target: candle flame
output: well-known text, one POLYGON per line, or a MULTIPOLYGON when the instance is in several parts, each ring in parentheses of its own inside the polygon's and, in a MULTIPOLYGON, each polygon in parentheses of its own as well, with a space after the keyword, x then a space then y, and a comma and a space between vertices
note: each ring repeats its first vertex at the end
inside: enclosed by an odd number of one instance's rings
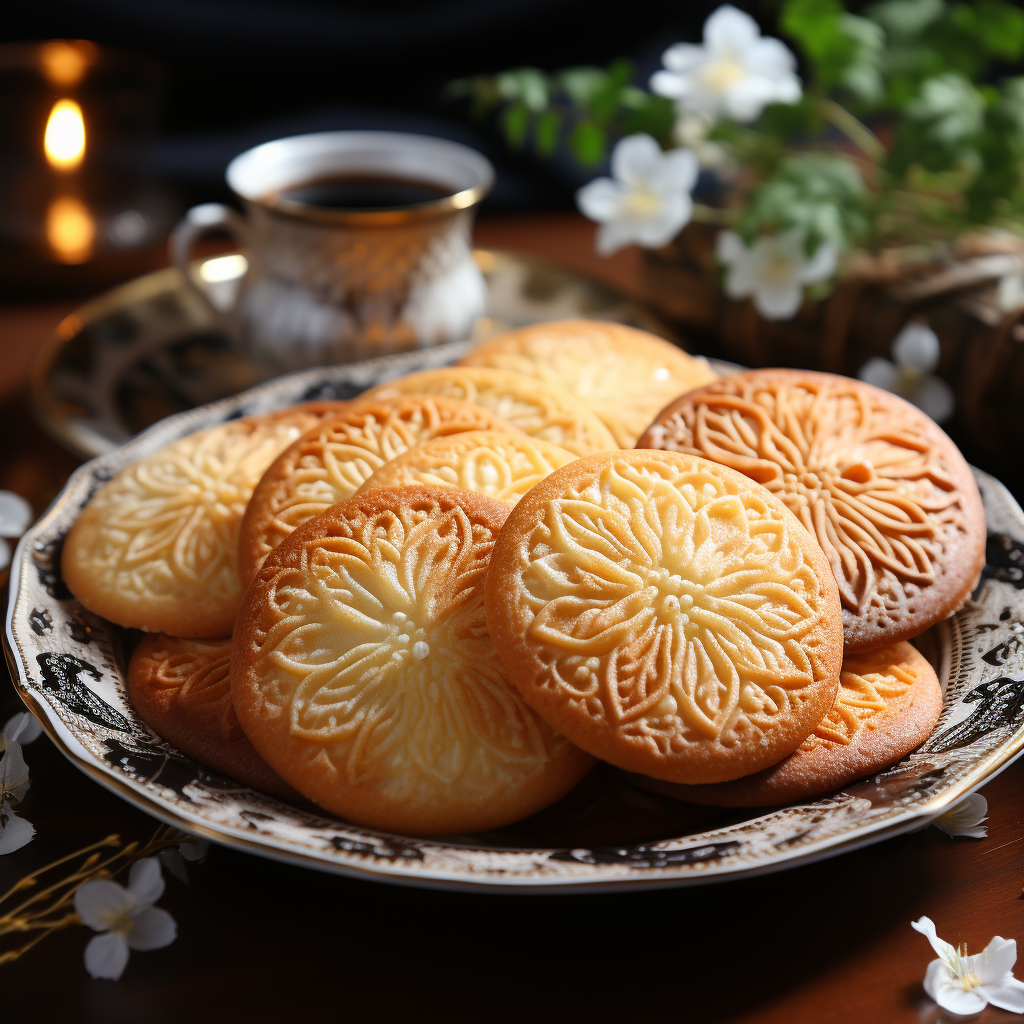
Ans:
POLYGON ((80 106, 74 100, 62 99, 55 104, 48 118, 44 138, 44 149, 50 165, 60 170, 72 170, 81 163, 85 152, 86 138, 84 122, 80 106))
POLYGON ((85 205, 78 197, 64 195, 54 199, 47 210, 46 221, 46 238, 57 259, 63 263, 74 264, 86 262, 91 257, 96 231, 96 222, 85 205))

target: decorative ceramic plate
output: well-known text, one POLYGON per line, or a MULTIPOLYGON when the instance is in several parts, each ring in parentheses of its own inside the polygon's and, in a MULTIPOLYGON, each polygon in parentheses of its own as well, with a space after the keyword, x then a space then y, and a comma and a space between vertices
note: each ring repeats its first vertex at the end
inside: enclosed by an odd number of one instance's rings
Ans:
POLYGON ((330 817, 311 805, 294 806, 250 790, 186 757, 150 732, 137 716, 125 693, 125 667, 138 635, 82 610, 61 580, 59 555, 63 537, 95 489, 131 462, 182 436, 236 417, 315 398, 346 398, 385 379, 457 359, 470 343, 459 343, 407 355, 293 374, 228 399, 165 419, 129 443, 79 468, 48 512, 22 539, 13 561, 6 637, 8 658, 21 695, 68 758, 101 784, 157 818, 213 840, 259 854, 338 873, 421 886, 549 891, 696 884, 776 870, 848 850, 923 826, 1008 764, 1024 747, 1024 514, 1000 483, 978 472, 989 532, 988 563, 978 589, 964 609, 917 641, 945 684, 945 708, 933 736, 923 747, 887 771, 827 798, 754 814, 686 805, 637 789, 614 770, 601 765, 565 799, 527 821, 487 834, 421 840, 364 829, 330 817))
MULTIPOLYGON (((179 271, 172 268, 140 277, 81 307, 58 325, 35 361, 30 379, 33 408, 44 427, 64 445, 85 458, 108 453, 163 417, 233 395, 262 381, 266 373, 226 331, 211 309, 187 287, 179 271)), ((539 259, 497 251, 478 250, 474 253, 489 288, 487 315, 476 322, 473 335, 477 341, 518 325, 574 317, 614 320, 671 338, 669 329, 643 307, 593 279, 539 259)), ((215 307, 229 309, 247 264, 240 254, 194 261, 192 279, 201 284, 215 307)))

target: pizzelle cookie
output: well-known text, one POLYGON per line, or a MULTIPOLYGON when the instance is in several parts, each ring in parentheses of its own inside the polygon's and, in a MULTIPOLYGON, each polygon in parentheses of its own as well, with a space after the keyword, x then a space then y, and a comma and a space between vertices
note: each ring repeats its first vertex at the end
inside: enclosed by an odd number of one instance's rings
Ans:
POLYGON ((416 446, 391 460, 379 469, 361 486, 360 493, 378 487, 413 485, 452 486, 514 504, 536 483, 558 468, 576 459, 574 454, 519 432, 474 431, 435 439, 416 446))
POLYGON ((492 368, 455 366, 417 372, 379 386, 368 392, 368 397, 385 397, 403 394, 421 394, 440 395, 472 402, 485 407, 522 432, 567 450, 577 455, 584 455, 617 447, 614 437, 594 413, 566 390, 520 374, 492 368))
POLYGON ((770 766, 797 748, 828 711, 837 692, 842 653, 840 609, 836 583, 815 540, 781 502, 742 475, 699 458, 665 452, 633 450, 591 456, 562 467, 533 488, 510 513, 493 552, 486 585, 487 625, 505 672, 534 710, 581 748, 623 769, 674 782, 700 783, 730 780, 770 766))
POLYGON ((846 657, 840 677, 840 689, 832 709, 794 753, 769 769, 734 781, 704 786, 676 786, 655 782, 657 791, 691 802, 721 806, 740 807, 766 806, 817 798, 896 763, 928 738, 940 715, 943 703, 941 686, 931 664, 912 646, 904 641, 868 652, 846 657))
POLYGON ((320 405, 236 420, 184 437, 124 469, 93 496, 67 535, 62 554, 62 576, 75 597, 88 609, 120 625, 185 637, 216 637, 230 634, 243 587, 238 574, 238 531, 253 489, 272 460, 320 419, 320 405))
POLYGON ((325 808, 359 824, 409 834, 433 834, 483 830, 512 822, 543 808, 568 791, 591 767, 593 761, 537 717, 503 676, 484 621, 483 586, 490 552, 509 507, 492 499, 447 487, 370 490, 340 503, 298 529, 270 555, 246 595, 232 643, 232 695, 242 725, 259 752, 295 788, 325 808))
POLYGON ((496 430, 514 433, 514 428, 489 411, 477 405, 450 398, 403 394, 394 398, 360 399, 335 416, 328 416, 288 448, 271 464, 255 489, 241 527, 238 552, 242 580, 247 587, 267 555, 298 526, 355 493, 373 473, 397 455, 426 440, 472 430, 496 430))
POLYGON ((243 732, 235 713, 230 694, 230 638, 207 640, 184 639, 155 634, 144 637, 136 648, 129 663, 127 682, 129 695, 142 720, 161 737, 204 764, 256 789, 286 797, 298 796, 261 758, 243 732))
POLYGON ((499 336, 480 345, 460 361, 460 365, 488 367, 521 373, 569 391, 601 418, 621 448, 631 448, 657 413, 676 397, 718 378, 705 359, 691 356, 674 345, 650 333, 610 321, 566 320, 525 326, 499 336))
POLYGON ((864 651, 916 635, 957 610, 969 594, 984 563, 985 521, 980 497, 969 466, 947 435, 918 409, 891 393, 849 378, 815 372, 775 369, 748 371, 689 393, 663 411, 637 446, 695 453, 746 474, 781 499, 819 539, 840 586, 846 647, 849 652, 864 651))

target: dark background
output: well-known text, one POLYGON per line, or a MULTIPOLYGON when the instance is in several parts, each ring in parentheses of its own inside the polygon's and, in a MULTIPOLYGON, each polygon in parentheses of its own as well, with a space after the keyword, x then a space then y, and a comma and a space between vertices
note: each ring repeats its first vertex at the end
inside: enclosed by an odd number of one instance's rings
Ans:
MULTIPOLYGON (((717 4, 708 0, 630 0, 625 4, 579 0, 250 0, 60 0, 4 5, 0 42, 80 37, 149 55, 164 65, 165 83, 160 135, 152 157, 159 176, 174 185, 184 203, 227 198, 222 172, 231 157, 258 143, 291 134, 336 129, 405 130, 451 138, 483 151, 498 166, 498 184, 484 206, 493 211, 570 207, 575 188, 595 175, 564 158, 543 160, 507 149, 493 123, 472 121, 465 104, 443 100, 438 94, 451 79, 529 65, 548 70, 582 64, 603 64, 623 55, 634 60, 637 84, 645 85, 666 47, 679 40, 699 41, 703 20, 717 4)), ((771 26, 773 4, 738 3, 771 26)))

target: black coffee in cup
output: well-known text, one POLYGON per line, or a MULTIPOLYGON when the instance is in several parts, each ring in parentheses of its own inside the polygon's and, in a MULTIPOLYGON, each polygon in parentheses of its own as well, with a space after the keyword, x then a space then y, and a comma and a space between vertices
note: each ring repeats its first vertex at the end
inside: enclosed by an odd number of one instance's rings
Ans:
POLYGON ((325 178, 279 190, 270 197, 271 201, 283 201, 330 210, 368 210, 393 209, 423 204, 439 200, 451 194, 449 190, 430 183, 408 179, 364 176, 345 176, 325 178))

